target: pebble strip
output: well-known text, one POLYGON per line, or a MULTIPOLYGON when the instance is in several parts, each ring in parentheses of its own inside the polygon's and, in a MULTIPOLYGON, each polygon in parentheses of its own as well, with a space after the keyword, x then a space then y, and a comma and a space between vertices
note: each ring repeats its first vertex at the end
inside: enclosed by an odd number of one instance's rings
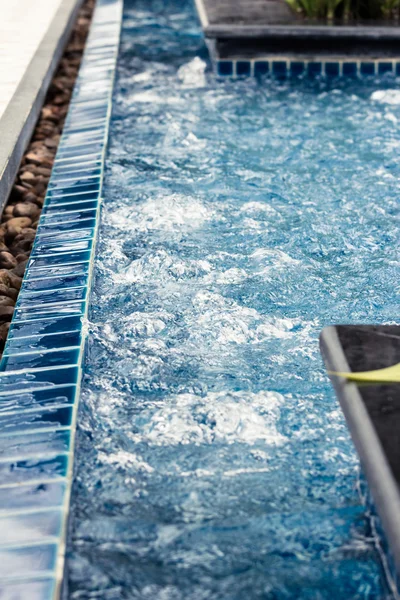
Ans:
POLYGON ((113 86, 122 17, 123 0, 97 0, 79 74, 77 79, 51 175, 32 251, 27 265, 0 366, 0 550, 0 598, 59 600, 62 590, 68 519, 73 470, 74 441, 87 327, 88 298, 90 289, 101 199, 105 152, 107 144, 113 86))
POLYGON ((2 216, 0 226, 0 357, 3 351, 23 275, 31 252, 54 160, 81 60, 94 6, 94 0, 86 0, 80 11, 70 39, 55 76, 48 91, 42 111, 31 141, 22 160, 17 178, 2 216))

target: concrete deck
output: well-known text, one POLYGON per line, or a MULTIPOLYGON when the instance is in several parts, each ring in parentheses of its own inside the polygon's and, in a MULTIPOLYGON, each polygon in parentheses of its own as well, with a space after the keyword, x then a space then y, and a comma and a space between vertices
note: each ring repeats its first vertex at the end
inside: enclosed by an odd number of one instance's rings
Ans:
POLYGON ((41 108, 46 92, 67 40, 77 12, 82 0, 42 0, 35 2, 28 0, 0 0, 0 138, 2 142, 0 146, 0 211, 3 207, 13 182, 24 150, 29 140, 41 108))

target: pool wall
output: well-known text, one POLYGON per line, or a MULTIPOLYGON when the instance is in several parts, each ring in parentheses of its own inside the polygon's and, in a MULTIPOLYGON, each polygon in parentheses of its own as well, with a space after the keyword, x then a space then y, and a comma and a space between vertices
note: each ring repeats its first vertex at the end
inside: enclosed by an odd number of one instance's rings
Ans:
POLYGON ((230 59, 216 59, 215 64, 216 74, 221 77, 248 77, 273 76, 279 78, 308 76, 312 77, 321 76, 329 78, 340 77, 360 77, 390 74, 400 76, 400 59, 366 60, 359 59, 337 60, 325 60, 282 57, 275 56, 255 59, 242 58, 230 59))
POLYGON ((122 17, 123 0, 98 0, 76 85, 54 165, 36 238, 14 314, 0 369, 0 526, 3 532, 0 542, 0 562, 1 592, 7 597, 48 599, 61 597, 69 504, 73 467, 74 438, 87 324, 88 301, 101 200, 104 162, 111 108, 111 101, 122 17))

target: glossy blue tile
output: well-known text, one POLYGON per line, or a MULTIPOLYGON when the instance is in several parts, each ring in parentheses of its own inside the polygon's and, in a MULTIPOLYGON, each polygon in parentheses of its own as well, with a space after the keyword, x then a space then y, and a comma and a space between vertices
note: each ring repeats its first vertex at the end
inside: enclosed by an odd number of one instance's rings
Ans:
MULTIPOLYGON (((48 544, 26 546, 22 548, 0 548, 0 577, 9 579, 15 573, 16 585, 20 586, 20 590, 29 589, 29 594, 24 596, 11 596, 12 600, 43 600, 41 597, 33 596, 33 591, 38 589, 35 582, 27 582, 24 589, 24 582, 21 582, 21 572, 27 578, 34 575, 38 576, 43 572, 48 572, 53 570, 56 564, 57 550, 57 545, 53 543, 46 543, 48 544)), ((44 589, 40 589, 41 594, 44 590, 47 593, 54 588, 46 585, 44 589)), ((39 582, 38 585, 47 582, 46 578, 43 582, 39 582)), ((53 596, 50 595, 43 598, 50 598, 53 596)), ((5 583, 3 578, 2 585, 5 583)), ((19 588, 15 587, 14 590, 19 588)))
POLYGON ((361 62, 360 67, 360 74, 364 76, 368 76, 376 74, 375 73, 375 63, 373 62, 361 62))
POLYGON ((48 256, 32 257, 29 263, 29 268, 42 267, 59 266, 63 264, 70 264, 75 263, 86 262, 90 261, 90 251, 65 252, 64 254, 60 254, 56 255, 52 254, 48 256))
POLYGON ((80 173, 91 173, 95 174, 97 172, 101 169, 101 160, 89 160, 85 161, 79 160, 72 163, 57 163, 52 172, 52 177, 63 177, 70 176, 70 177, 78 175, 80 173))
POLYGON ((245 77, 250 76, 251 72, 251 65, 250 61, 246 60, 238 60, 236 63, 236 75, 240 77, 240 76, 244 76, 245 77))
POLYGON ((45 216, 53 214, 65 214, 63 215, 71 214, 85 210, 93 210, 97 209, 98 204, 98 200, 91 200, 89 201, 80 201, 73 203, 68 202, 65 204, 59 204, 55 203, 51 205, 45 205, 43 208, 43 212, 45 216))
POLYGON ((28 268, 25 275, 24 286, 26 281, 31 282, 44 279, 49 279, 67 276, 70 275, 81 275, 89 273, 89 265, 87 261, 79 263, 75 263, 68 265, 55 265, 44 267, 36 267, 33 265, 28 264, 28 268))
POLYGON ((62 367, 51 369, 40 370, 24 372, 4 372, 0 373, 0 397, 17 392, 23 394, 27 390, 37 390, 51 388, 56 385, 61 386, 66 386, 70 384, 76 385, 81 371, 75 366, 73 367, 62 367))
POLYGON ((381 74, 389 73, 393 71, 393 66, 392 62, 379 62, 378 65, 378 74, 383 75, 381 74))
MULTIPOLYGON (((9 332, 8 340, 12 340, 17 338, 35 336, 40 335, 63 334, 70 331, 81 330, 82 327, 81 316, 73 315, 75 316, 60 316, 47 318, 37 321, 31 321, 18 323, 14 322, 9 332)), ((1 373, 0 375, 0 384, 1 382, 1 373)))
POLYGON ((291 61, 290 66, 290 72, 292 76, 299 76, 303 74, 305 70, 305 63, 302 61, 291 61))
POLYGON ((266 76, 269 72, 269 62, 267 61, 255 61, 254 66, 254 75, 257 77, 266 76))
POLYGON ((67 316, 79 315, 83 316, 85 312, 86 304, 85 302, 79 302, 71 301, 69 302, 63 302, 52 305, 46 305, 37 307, 17 308, 14 313, 14 318, 15 322, 22 321, 42 320, 44 318, 67 316))
POLYGON ((47 257, 56 254, 73 253, 92 250, 93 239, 83 239, 63 241, 56 242, 52 240, 48 240, 44 238, 36 241, 31 255, 33 258, 38 257, 47 257))
POLYGON ((84 229, 94 231, 96 226, 96 218, 88 218, 75 221, 68 221, 63 223, 53 224, 48 225, 44 223, 39 226, 37 236, 40 237, 44 235, 51 235, 49 234, 57 235, 57 233, 72 231, 78 231, 84 229))
POLYGON ((77 229, 61 231, 57 228, 57 231, 51 231, 43 232, 39 229, 35 240, 36 244, 41 244, 46 246, 60 242, 76 241, 89 240, 93 239, 95 233, 95 229, 93 228, 90 229, 81 227, 82 228, 77 229))
POLYGON ((8 580, 4 581, 1 587, 1 600, 23 600, 27 599, 32 600, 40 600, 49 599, 54 597, 54 591, 56 583, 56 579, 47 578, 45 579, 36 577, 36 578, 32 580, 12 581, 8 580))
POLYGON ((88 273, 85 274, 69 275, 62 277, 57 277, 41 279, 37 280, 33 279, 26 280, 24 287, 24 293, 21 299, 36 293, 41 293, 42 291, 81 287, 87 286, 88 280, 88 273))
POLYGON ((229 60, 221 60, 217 62, 217 72, 219 76, 232 76, 233 74, 233 62, 229 60))
POLYGON ((104 142, 99 142, 90 144, 84 144, 71 147, 72 146, 66 147, 61 149, 59 153, 59 159, 73 158, 78 157, 90 155, 90 156, 97 155, 100 157, 104 146, 104 142))
POLYGON ((343 75, 349 77, 353 77, 357 76, 357 63, 353 62, 344 62, 343 65, 343 75))
MULTIPOLYGON (((32 509, 62 506, 66 489, 66 483, 62 482, 38 483, 13 487, 0 488, 0 514, 4 513, 11 510, 16 511, 23 509, 32 509)), ((48 448, 55 448, 59 446, 63 448, 69 448, 65 444, 68 439, 68 431, 57 431, 55 432, 41 432, 29 435, 27 442, 28 454, 40 454, 48 448)), ((8 451, 15 453, 15 456, 21 456, 20 451, 24 447, 23 440, 23 434, 16 437, 4 437, 0 438, 0 455, 2 458, 7 456, 8 451)))
POLYGON ((35 481, 43 481, 61 478, 66 476, 68 468, 68 456, 64 455, 60 455, 50 458, 38 458, 16 459, 5 462, 0 462, 0 485, 23 484, 35 481))
POLYGON ((49 194, 46 200, 46 207, 56 208, 61 205, 62 206, 68 205, 69 206, 75 205, 77 203, 81 204, 85 202, 96 200, 99 196, 99 189, 93 191, 91 190, 86 191, 74 194, 64 195, 58 193, 54 195, 49 194))
POLYGON ((94 207, 81 209, 79 204, 71 210, 69 215, 64 212, 59 214, 55 213, 46 214, 42 212, 40 223, 40 229, 46 227, 48 232, 49 227, 53 227, 65 225, 68 223, 76 223, 83 220, 92 219, 96 220, 98 208, 98 202, 96 202, 94 207))
POLYGON ((36 390, 14 393, 4 396, 0 396, 0 415, 5 412, 9 412, 19 410, 34 409, 46 406, 72 404, 76 400, 77 388, 73 385, 52 388, 41 390, 36 390))
POLYGON ((95 181, 90 181, 82 183, 76 183, 66 182, 63 187, 59 186, 59 187, 50 189, 47 194, 46 199, 53 199, 61 197, 70 196, 77 194, 85 194, 89 192, 99 192, 100 188, 100 182, 98 179, 95 181))
POLYGON ((80 348, 75 348, 66 350, 56 349, 49 351, 42 351, 31 353, 23 353, 19 354, 3 355, 1 362, 1 370, 5 372, 10 371, 14 371, 20 369, 32 369, 71 365, 77 365, 79 361, 80 348))
POLYGON ((87 287, 82 287, 80 288, 66 288, 55 290, 43 291, 39 293, 25 293, 20 296, 17 303, 17 308, 24 308, 36 306, 42 306, 46 304, 51 304, 76 300, 85 300, 87 293, 87 287))
POLYGON ((339 76, 340 72, 340 64, 337 62, 326 62, 325 65, 325 72, 326 76, 331 77, 335 77, 339 76))
POLYGON ((37 409, 27 410, 19 410, 8 413, 0 413, 0 436, 11 436, 23 432, 27 435, 32 431, 36 430, 43 431, 47 429, 52 429, 71 426, 73 409, 74 408, 70 405, 59 407, 41 407, 37 409))
POLYGON ((38 511, 37 513, 21 514, 10 514, 6 516, 0 516, 0 531, 2 532, 0 544, 4 546, 9 545, 23 545, 31 543, 42 543, 48 541, 48 538, 58 537, 61 533, 62 521, 62 510, 57 508, 46 512, 38 511))
POLYGON ((320 62, 315 62, 313 61, 308 63, 307 68, 307 72, 308 76, 313 77, 315 77, 321 75, 322 69, 322 63, 320 62))
POLYGON ((274 76, 278 78, 285 78, 287 75, 287 66, 286 61, 273 61, 272 64, 272 71, 274 76))
POLYGON ((62 190, 67 186, 76 186, 91 184, 97 184, 97 187, 99 187, 103 179, 99 176, 87 176, 81 173, 81 174, 75 177, 65 178, 64 177, 58 178, 54 178, 50 184, 48 190, 52 193, 62 190))

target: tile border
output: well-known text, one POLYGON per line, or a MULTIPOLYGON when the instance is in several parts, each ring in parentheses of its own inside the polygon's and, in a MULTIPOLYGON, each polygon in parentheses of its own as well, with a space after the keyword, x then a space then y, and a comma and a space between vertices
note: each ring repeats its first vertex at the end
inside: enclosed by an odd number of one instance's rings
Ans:
POLYGON ((324 77, 328 78, 343 77, 366 77, 381 76, 387 74, 394 76, 400 76, 400 58, 387 58, 373 59, 356 57, 352 58, 321 57, 311 58, 276 56, 261 56, 254 59, 245 58, 225 59, 217 59, 213 62, 216 75, 221 78, 236 78, 272 76, 279 79, 295 77, 324 77))
POLYGON ((64 562, 73 467, 74 440, 87 326, 88 299, 91 283, 100 210, 105 155, 112 104, 112 95, 122 20, 123 0, 97 0, 82 61, 56 157, 32 253, 27 266, 0 366, 0 512, 4 531, 0 545, 0 553, 10 565, 2 578, 1 590, 7 593, 17 584, 24 586, 37 581, 47 581, 35 598, 54 600, 60 599, 63 582, 64 562), (22 571, 18 556, 23 556, 29 566, 22 571), (23 526, 28 516, 32 531, 23 526))

